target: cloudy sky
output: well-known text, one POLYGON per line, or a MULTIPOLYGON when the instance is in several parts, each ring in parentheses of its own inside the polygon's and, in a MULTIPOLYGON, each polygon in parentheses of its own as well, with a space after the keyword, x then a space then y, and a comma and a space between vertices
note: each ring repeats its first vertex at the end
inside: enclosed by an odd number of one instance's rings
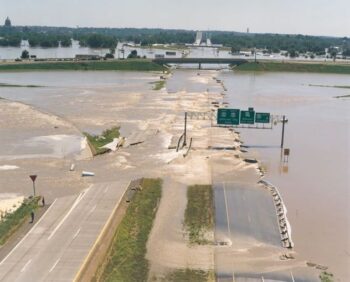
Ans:
POLYGON ((320 35, 339 36, 350 36, 350 0, 218 0, 108 0, 0 0, 0 21, 5 20, 6 16, 10 17, 14 25, 33 25, 97 27, 148 27, 211 30, 246 31, 249 26, 250 32, 259 32, 320 35))

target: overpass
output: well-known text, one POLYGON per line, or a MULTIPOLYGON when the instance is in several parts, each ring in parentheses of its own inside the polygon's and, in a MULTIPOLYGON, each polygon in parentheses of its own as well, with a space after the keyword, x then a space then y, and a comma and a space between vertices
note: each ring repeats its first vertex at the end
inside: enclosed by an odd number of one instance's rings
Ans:
POLYGON ((163 65, 166 64, 198 64, 200 69, 202 64, 224 64, 239 65, 247 62, 249 61, 244 59, 224 58, 191 58, 185 57, 187 58, 156 58, 152 60, 155 63, 163 65))

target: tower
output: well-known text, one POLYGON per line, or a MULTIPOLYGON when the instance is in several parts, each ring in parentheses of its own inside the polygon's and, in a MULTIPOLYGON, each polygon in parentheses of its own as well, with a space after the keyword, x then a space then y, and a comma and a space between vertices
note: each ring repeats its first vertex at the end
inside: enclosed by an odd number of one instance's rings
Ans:
POLYGON ((5 22, 4 26, 7 27, 11 27, 11 21, 8 16, 5 21, 5 22))

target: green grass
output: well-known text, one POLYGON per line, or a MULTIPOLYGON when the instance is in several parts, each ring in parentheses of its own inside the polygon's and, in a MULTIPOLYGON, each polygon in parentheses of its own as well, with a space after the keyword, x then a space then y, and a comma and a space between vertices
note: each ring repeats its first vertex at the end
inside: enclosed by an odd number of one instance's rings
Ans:
POLYGON ((321 273, 319 277, 321 281, 322 282, 333 282, 334 280, 333 274, 325 271, 321 273))
POLYGON ((185 270, 178 269, 166 275, 164 279, 162 279, 162 281, 171 282, 204 282, 215 281, 214 275, 213 271, 196 270, 192 269, 183 269, 185 270))
POLYGON ((10 237, 29 217, 32 211, 38 208, 38 202, 40 198, 41 197, 37 197, 29 199, 25 199, 21 206, 14 212, 8 214, 1 220, 0 225, 0 245, 3 245, 10 237))
POLYGON ((333 63, 321 64, 323 63, 310 63, 288 62, 259 62, 255 63, 250 61, 249 63, 245 63, 238 66, 233 69, 239 71, 258 71, 281 72, 300 72, 321 73, 325 73, 346 74, 350 74, 350 65, 345 65, 333 63))
POLYGON ((30 88, 41 87, 43 86, 33 85, 26 85, 14 84, 0 83, 0 87, 28 87, 30 88))
POLYGON ((205 237, 206 233, 212 230, 214 226, 214 215, 213 194, 212 185, 195 185, 193 186, 189 186, 187 192, 187 206, 185 212, 185 218, 184 222, 185 228, 188 233, 190 244, 206 244, 210 243, 205 237))
POLYGON ((116 231, 110 251, 107 257, 106 263, 99 281, 121 281, 125 282, 144 281, 148 281, 149 263, 145 258, 146 252, 146 245, 156 214, 161 196, 161 189, 162 183, 161 179, 144 179, 142 183, 143 190, 137 192, 130 204, 122 221, 116 231))
POLYGON ((97 155, 105 153, 109 151, 109 149, 105 148, 100 148, 107 144, 112 142, 114 138, 118 138, 120 136, 119 127, 113 127, 113 128, 103 131, 101 135, 91 135, 88 133, 84 132, 84 134, 87 138, 89 144, 92 151, 93 155, 97 155))
POLYGON ((160 90, 165 87, 166 83, 166 81, 164 80, 159 80, 161 81, 151 82, 151 84, 154 84, 153 90, 157 90, 156 91, 160 90))
POLYGON ((0 64, 0 71, 30 71, 43 70, 47 71, 64 70, 70 71, 77 70, 105 70, 136 71, 163 71, 164 67, 158 64, 154 63, 150 60, 146 59, 129 59, 125 60, 119 60, 101 61, 59 62, 40 62, 22 63, 0 64))

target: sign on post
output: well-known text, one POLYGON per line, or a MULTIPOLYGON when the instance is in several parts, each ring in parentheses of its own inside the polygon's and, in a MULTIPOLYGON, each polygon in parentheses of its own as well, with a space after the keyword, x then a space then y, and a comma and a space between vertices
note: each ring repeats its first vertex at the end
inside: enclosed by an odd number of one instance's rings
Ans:
POLYGON ((249 111, 241 111, 240 118, 240 123, 243 124, 254 124, 255 120, 255 111, 247 110, 249 111))
POLYGON ((218 124, 233 125, 239 125, 240 119, 240 110, 238 109, 218 109, 217 118, 217 122, 218 124))
POLYGON ((35 197, 36 196, 35 185, 35 181, 37 177, 37 175, 30 175, 30 177, 33 183, 33 196, 35 197))
POLYGON ((270 113, 263 113, 257 112, 255 116, 255 122, 258 123, 270 123, 270 113))

